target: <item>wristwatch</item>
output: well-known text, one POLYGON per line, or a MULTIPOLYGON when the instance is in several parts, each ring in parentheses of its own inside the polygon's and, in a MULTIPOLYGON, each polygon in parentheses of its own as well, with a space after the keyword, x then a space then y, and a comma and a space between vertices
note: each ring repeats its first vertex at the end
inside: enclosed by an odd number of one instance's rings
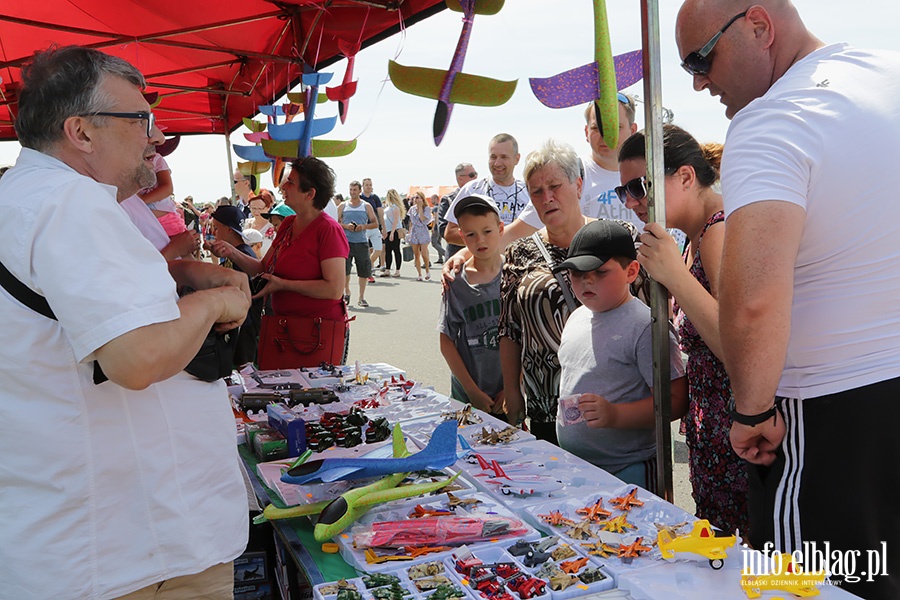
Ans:
POLYGON ((767 421, 777 414, 777 408, 774 404, 770 409, 755 415, 746 415, 738 412, 736 408, 736 401, 732 395, 728 403, 728 407, 729 415, 734 422, 744 425, 751 426, 755 426, 767 421))

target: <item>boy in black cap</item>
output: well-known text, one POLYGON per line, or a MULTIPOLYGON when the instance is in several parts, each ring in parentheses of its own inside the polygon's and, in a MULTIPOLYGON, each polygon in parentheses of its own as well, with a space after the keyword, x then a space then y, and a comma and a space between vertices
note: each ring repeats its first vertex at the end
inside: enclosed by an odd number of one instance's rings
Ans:
POLYGON ((472 193, 455 204, 454 213, 462 237, 471 254, 460 274, 444 289, 438 326, 441 351, 451 371, 451 397, 471 404, 477 408, 505 419, 503 381, 500 365, 498 326, 500 310, 500 285, 502 260, 500 240, 504 225, 500 219, 500 210, 491 197, 472 193))
MULTIPOLYGON (((557 419, 557 435, 561 447, 606 470, 624 481, 653 490, 655 478, 655 420, 652 394, 653 368, 650 309, 631 294, 629 286, 637 277, 639 270, 633 238, 625 227, 613 221, 599 220, 588 223, 574 237, 565 261, 554 267, 553 272, 568 270, 574 293, 582 305, 571 314, 563 331, 558 354, 561 370, 559 413, 557 419)), ((684 375, 684 363, 674 331, 670 329, 669 339, 672 386, 672 419, 677 419, 685 414, 687 407, 687 387, 684 375)))

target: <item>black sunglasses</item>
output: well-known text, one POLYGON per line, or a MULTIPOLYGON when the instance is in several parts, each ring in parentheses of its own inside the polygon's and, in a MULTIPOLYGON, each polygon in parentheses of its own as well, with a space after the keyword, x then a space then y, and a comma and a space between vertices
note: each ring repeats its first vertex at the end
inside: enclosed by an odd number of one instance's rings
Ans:
POLYGON ((706 75, 711 68, 711 61, 710 54, 721 37, 730 26, 739 19, 747 15, 747 10, 731 18, 699 51, 690 52, 682 61, 681 65, 691 76, 702 75, 706 75))
POLYGON ((645 176, 641 176, 633 179, 620 186, 615 187, 615 192, 621 202, 625 205, 628 195, 636 200, 640 201, 646 197, 650 186, 652 182, 647 181, 645 176))
POLYGON ((90 114, 93 116, 102 116, 129 119, 139 119, 147 121, 147 126, 146 133, 148 138, 152 137, 152 131, 155 125, 155 116, 152 112, 146 111, 141 111, 139 112, 95 112, 90 114))

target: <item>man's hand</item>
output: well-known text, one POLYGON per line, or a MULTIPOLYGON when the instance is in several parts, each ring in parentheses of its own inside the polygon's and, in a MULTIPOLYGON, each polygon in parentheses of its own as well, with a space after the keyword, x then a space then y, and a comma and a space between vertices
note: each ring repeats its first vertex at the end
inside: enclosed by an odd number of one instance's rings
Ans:
POLYGON ((592 428, 609 428, 614 426, 615 418, 615 406, 603 397, 596 394, 584 393, 579 400, 579 407, 585 420, 587 425, 592 428))
MULTIPOLYGON (((241 325, 245 319, 250 306, 249 295, 239 288, 234 286, 224 286, 208 290, 205 293, 215 297, 220 302, 220 312, 213 329, 222 332, 229 331, 241 325)), ((247 276, 242 276, 245 280, 247 276)))
POLYGON ((187 286, 197 291, 227 286, 235 287, 245 293, 248 303, 251 295, 248 278, 246 274, 232 269, 228 269, 202 261, 171 261, 168 263, 170 273, 179 286, 187 286))
POLYGON ((748 426, 737 423, 733 423, 731 427, 730 436, 732 446, 738 456, 752 463, 767 466, 771 465, 774 461, 778 450, 785 436, 786 428, 783 417, 779 410, 772 419, 755 426, 748 426))
POLYGON ((505 390, 502 390, 494 396, 492 405, 489 412, 496 414, 500 414, 505 413, 506 409, 505 404, 506 399, 505 396, 505 390))

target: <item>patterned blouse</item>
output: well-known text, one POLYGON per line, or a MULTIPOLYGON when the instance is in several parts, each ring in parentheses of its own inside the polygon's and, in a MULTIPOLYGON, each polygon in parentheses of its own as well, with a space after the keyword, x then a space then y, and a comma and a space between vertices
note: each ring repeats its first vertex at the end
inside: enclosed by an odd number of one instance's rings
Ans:
MULTIPOLYGON (((501 281, 501 310, 498 335, 508 338, 522 347, 521 362, 527 416, 535 423, 552 423, 556 421, 561 369, 557 355, 563 329, 571 312, 558 282, 532 237, 528 236, 507 246, 501 281)), ((649 280, 642 266, 641 273, 632 286, 632 293, 643 299, 650 298, 646 290, 649 280)), ((554 264, 565 261, 568 249, 544 242, 554 264)), ((628 228, 633 237, 637 238, 637 230, 632 224, 616 220, 628 228)), ((562 272, 563 279, 572 291, 567 272, 562 272)))

